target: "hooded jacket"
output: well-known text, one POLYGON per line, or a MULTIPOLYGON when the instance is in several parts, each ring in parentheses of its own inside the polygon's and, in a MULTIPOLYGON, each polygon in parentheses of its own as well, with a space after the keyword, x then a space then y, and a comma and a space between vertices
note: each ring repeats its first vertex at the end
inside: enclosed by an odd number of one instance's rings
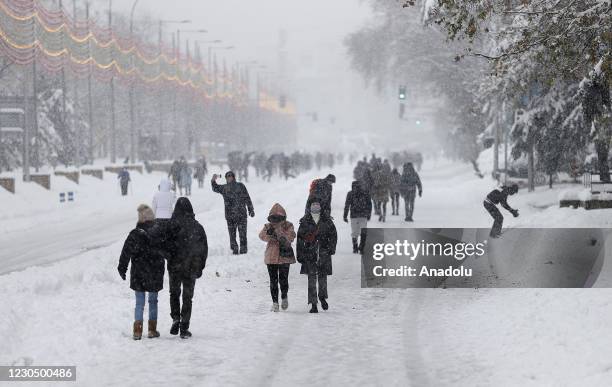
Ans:
POLYGON ((352 184, 352 190, 347 193, 344 210, 343 218, 347 220, 350 210, 350 218, 365 218, 369 219, 371 217, 372 209, 372 201, 369 193, 362 188, 361 183, 355 180, 352 184))
POLYGON ((165 178, 160 181, 159 191, 155 193, 152 203, 152 208, 155 213, 157 219, 171 219, 176 199, 175 194, 171 189, 171 182, 165 178))
POLYGON ((264 260, 265 264, 292 264, 296 262, 294 257, 281 257, 280 252, 280 247, 282 243, 285 247, 290 247, 296 236, 293 224, 286 220, 286 211, 280 204, 276 203, 270 211, 268 219, 270 223, 265 224, 263 228, 259 234, 259 238, 263 241, 267 243, 264 260))
POLYGON ((251 215, 254 211, 252 202, 248 192, 244 184, 234 181, 230 183, 219 185, 213 180, 211 183, 213 192, 219 193, 223 196, 225 207, 225 215, 226 219, 239 220, 247 219, 247 210, 251 215))
POLYGON ((191 203, 187 198, 181 197, 177 202, 170 222, 166 225, 160 225, 165 235, 166 241, 165 245, 169 249, 168 266, 168 272, 174 275, 178 275, 184 278, 200 278, 206 263, 208 252, 207 237, 204 229, 200 223, 196 220, 191 203))
POLYGON ((165 269, 165 265, 164 258, 161 251, 155 247, 148 233, 154 222, 150 220, 138 223, 136 227, 129 234, 124 244, 119 260, 118 271, 124 276, 130 264, 130 288, 135 291, 157 292, 163 289, 163 280, 165 269))

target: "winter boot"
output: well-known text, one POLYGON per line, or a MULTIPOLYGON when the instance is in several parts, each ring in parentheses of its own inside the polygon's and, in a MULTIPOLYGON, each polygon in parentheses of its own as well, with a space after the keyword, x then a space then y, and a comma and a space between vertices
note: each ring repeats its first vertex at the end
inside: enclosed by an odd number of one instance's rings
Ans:
POLYGON ((281 307, 283 310, 287 310, 289 305, 288 301, 288 297, 286 295, 286 297, 281 299, 281 307))
POLYGON ((156 338, 160 337, 160 333, 156 330, 157 324, 157 320, 148 320, 148 338, 156 338))
POLYGON ((178 320, 173 320, 173 322, 170 330, 170 334, 173 335, 177 335, 179 332, 180 320, 176 319, 178 320))
POLYGON ((354 254, 358 253, 358 247, 357 238, 352 238, 353 252, 354 254))
POLYGON ((273 302, 273 304, 271 308, 271 311, 275 312, 279 312, 279 303, 277 302, 273 302))
POLYGON ((180 325, 180 335, 181 339, 186 339, 192 336, 191 332, 188 330, 189 326, 189 323, 181 322, 180 325))
POLYGON ((310 313, 318 313, 317 303, 313 303, 309 312, 310 313))
POLYGON ((143 321, 141 320, 136 320, 133 325, 133 339, 136 340, 140 340, 142 337, 143 325, 143 321))
POLYGON ((321 303, 321 307, 322 305, 323 310, 328 310, 329 305, 328 304, 326 300, 327 299, 321 298, 319 298, 319 299, 321 303))
POLYGON ((367 232, 367 230, 362 228, 360 236, 359 251, 360 254, 364 254, 363 253, 365 247, 367 232))

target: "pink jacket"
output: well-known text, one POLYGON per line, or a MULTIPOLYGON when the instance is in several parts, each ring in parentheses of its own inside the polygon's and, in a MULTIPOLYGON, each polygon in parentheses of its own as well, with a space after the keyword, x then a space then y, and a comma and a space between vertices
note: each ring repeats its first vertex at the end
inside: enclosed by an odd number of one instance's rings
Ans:
POLYGON ((274 215, 281 216, 283 220, 276 223, 267 223, 259 234, 260 239, 267 243, 264 260, 265 264, 292 264, 296 262, 295 258, 280 257, 280 248, 279 239, 285 238, 289 245, 292 243, 296 236, 293 224, 286 220, 286 213, 284 209, 280 204, 276 203, 270 211, 269 218, 274 215), (275 236, 268 235, 268 231, 272 227, 274 230, 275 236))

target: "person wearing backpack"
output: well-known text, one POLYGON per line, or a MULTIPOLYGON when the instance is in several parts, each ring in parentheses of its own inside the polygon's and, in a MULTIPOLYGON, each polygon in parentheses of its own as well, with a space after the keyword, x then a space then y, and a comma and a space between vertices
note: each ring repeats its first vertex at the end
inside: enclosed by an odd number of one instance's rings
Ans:
POLYGON ((287 220, 286 211, 280 204, 275 203, 269 213, 268 220, 259 234, 259 237, 262 241, 267 242, 264 261, 267 266, 270 279, 270 290, 273 303, 272 311, 279 312, 278 292, 280 283, 281 299, 281 306, 284 311, 288 308, 288 296, 289 284, 288 280, 290 265, 296 262, 294 252, 291 245, 296 236, 293 224, 287 220))
POLYGON ((180 332, 180 337, 184 339, 193 336, 189 330, 192 308, 192 301, 196 280, 202 276, 208 254, 207 236, 203 227, 196 219, 191 202, 186 197, 182 197, 177 200, 170 222, 159 223, 154 235, 162 240, 168 251, 168 260, 167 267, 169 275, 170 299, 170 304, 172 323, 170 334, 176 335, 180 332))
POLYGON ((322 208, 322 213, 331 216, 331 206, 333 189, 333 185, 336 181, 335 175, 329 174, 323 179, 317 179, 311 182, 306 208, 306 212, 310 211, 308 203, 316 199, 320 204, 322 208))
POLYGON ((148 325, 148 338, 156 338, 160 336, 157 330, 158 304, 158 293, 163 287, 163 280, 165 268, 164 256, 154 246, 148 232, 154 226, 155 215, 149 206, 142 204, 138 208, 138 222, 136 226, 129 234, 124 244, 117 269, 121 278, 126 281, 126 273, 130 263, 130 288, 135 291, 136 302, 133 329, 133 340, 140 340, 143 332, 143 318, 145 299, 145 293, 148 293, 149 314, 148 325))
POLYGON ((352 190, 347 193, 344 210, 343 220, 348 223, 349 211, 350 213, 351 235, 352 239, 353 253, 362 253, 364 248, 367 234, 367 222, 370 220, 372 211, 372 201, 369 193, 363 189, 359 181, 353 181, 352 186, 352 190), (358 238, 360 238, 359 244, 358 242, 358 238))

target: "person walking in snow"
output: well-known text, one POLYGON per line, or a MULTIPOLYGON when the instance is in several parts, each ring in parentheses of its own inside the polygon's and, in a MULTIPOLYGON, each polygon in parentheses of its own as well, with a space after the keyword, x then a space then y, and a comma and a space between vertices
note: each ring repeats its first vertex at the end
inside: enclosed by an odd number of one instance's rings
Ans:
POLYGON ((128 187, 131 180, 130 175, 127 169, 124 166, 118 174, 118 178, 121 190, 121 192, 122 196, 126 196, 128 193, 128 187))
POLYGON ((191 194, 192 180, 192 174, 193 172, 191 167, 186 163, 182 166, 180 176, 180 185, 184 192, 185 192, 185 196, 190 196, 191 194))
POLYGON ((195 168, 195 172, 193 177, 198 181, 198 188, 203 188, 204 184, 204 180, 207 172, 207 164, 206 160, 204 157, 200 158, 196 164, 195 168))
POLYGON ((308 276, 308 302, 311 306, 310 313, 318 313, 318 303, 317 298, 321 303, 323 310, 328 310, 328 294, 327 277, 332 274, 332 256, 335 255, 337 242, 337 233, 336 228, 331 217, 322 211, 322 205, 318 199, 314 199, 308 203, 308 210, 300 222, 297 235, 297 244, 296 249, 297 261, 301 263, 301 268, 300 273, 308 276))
POLYGON ((392 215, 399 215, 400 199, 401 176, 397 168, 394 168, 391 173, 390 190, 391 199, 392 205, 392 215))
POLYGON ((406 215, 404 220, 412 223, 413 219, 414 206, 417 189, 418 189, 418 196, 422 197, 422 185, 419 176, 411 162, 409 162, 404 164, 403 171, 400 182, 400 195, 404 198, 406 215))
POLYGON ((290 265, 296 262, 294 252, 291 245, 296 236, 293 224, 287 220, 286 211, 280 204, 275 203, 269 213, 268 222, 259 233, 259 238, 263 241, 267 243, 264 260, 268 270, 270 281, 270 290, 273 304, 272 311, 279 312, 279 285, 280 283, 281 301, 281 306, 284 311, 288 308, 288 296, 289 284, 288 280, 290 265))
POLYGON ((163 280, 165 268, 164 256, 154 245, 148 233, 154 223, 155 215, 149 206, 143 204, 138 207, 138 222, 136 226, 129 234, 124 244, 117 269, 122 279, 126 281, 126 272, 130 264, 130 287, 135 293, 136 302, 133 329, 133 340, 140 340, 143 332, 143 318, 145 299, 145 293, 148 293, 149 314, 148 325, 148 338, 155 338, 161 336, 157 330, 158 304, 158 293, 163 287, 163 280))
POLYGON ((307 199, 306 211, 308 212, 309 208, 308 207, 311 202, 316 199, 320 204, 322 208, 322 212, 331 217, 331 206, 333 190, 333 185, 336 181, 335 175, 329 174, 323 179, 317 179, 312 182, 310 187, 308 201, 307 199))
POLYGON ((483 203, 485 208, 493 218, 494 222, 489 235, 493 238, 498 238, 501 234, 504 217, 496 206, 499 204, 508 211, 515 217, 519 217, 519 212, 508 205, 507 200, 508 196, 516 194, 518 191, 518 185, 514 184, 510 186, 503 186, 499 189, 492 190, 486 197, 483 203))
POLYGON ((174 160, 174 161, 171 166, 168 175, 168 177, 172 179, 173 187, 174 192, 179 191, 179 193, 182 197, 182 190, 180 190, 180 184, 179 184, 181 172, 181 168, 182 164, 179 160, 174 160))
POLYGON ((175 192, 171 190, 171 182, 166 178, 162 178, 159 185, 158 190, 155 194, 152 201, 152 208, 155 214, 155 219, 162 219, 167 220, 171 218, 172 214, 175 204, 176 200, 176 196, 175 192))
POLYGON ((226 184, 220 185, 216 182, 218 175, 214 173, 211 182, 213 192, 219 193, 223 196, 225 208, 225 216, 228 228, 230 243, 230 247, 234 255, 247 253, 247 210, 250 217, 255 217, 253 205, 250 197, 245 185, 235 180, 235 175, 231 170, 225 174, 226 184), (236 241, 236 231, 238 231, 240 242, 240 247, 236 241))
POLYGON ((362 253, 365 245, 367 230, 367 222, 370 220, 372 211, 372 201, 368 192, 363 189, 359 181, 353 181, 352 186, 352 190, 347 193, 344 210, 343 220, 348 223, 348 217, 350 211, 351 235, 352 239, 353 253, 362 253), (360 239, 358 244, 358 238, 360 239))
POLYGON ((170 222, 157 224, 150 233, 153 238, 162 242, 167 251, 168 258, 167 269, 169 274, 170 304, 172 323, 170 334, 176 335, 180 332, 180 337, 184 339, 191 337, 189 329, 192 309, 192 301, 196 280, 201 277, 207 260, 208 252, 207 236, 203 227, 196 219, 191 202, 186 197, 182 197, 177 200, 170 222), (182 307, 181 304, 181 292, 182 294, 182 307))

